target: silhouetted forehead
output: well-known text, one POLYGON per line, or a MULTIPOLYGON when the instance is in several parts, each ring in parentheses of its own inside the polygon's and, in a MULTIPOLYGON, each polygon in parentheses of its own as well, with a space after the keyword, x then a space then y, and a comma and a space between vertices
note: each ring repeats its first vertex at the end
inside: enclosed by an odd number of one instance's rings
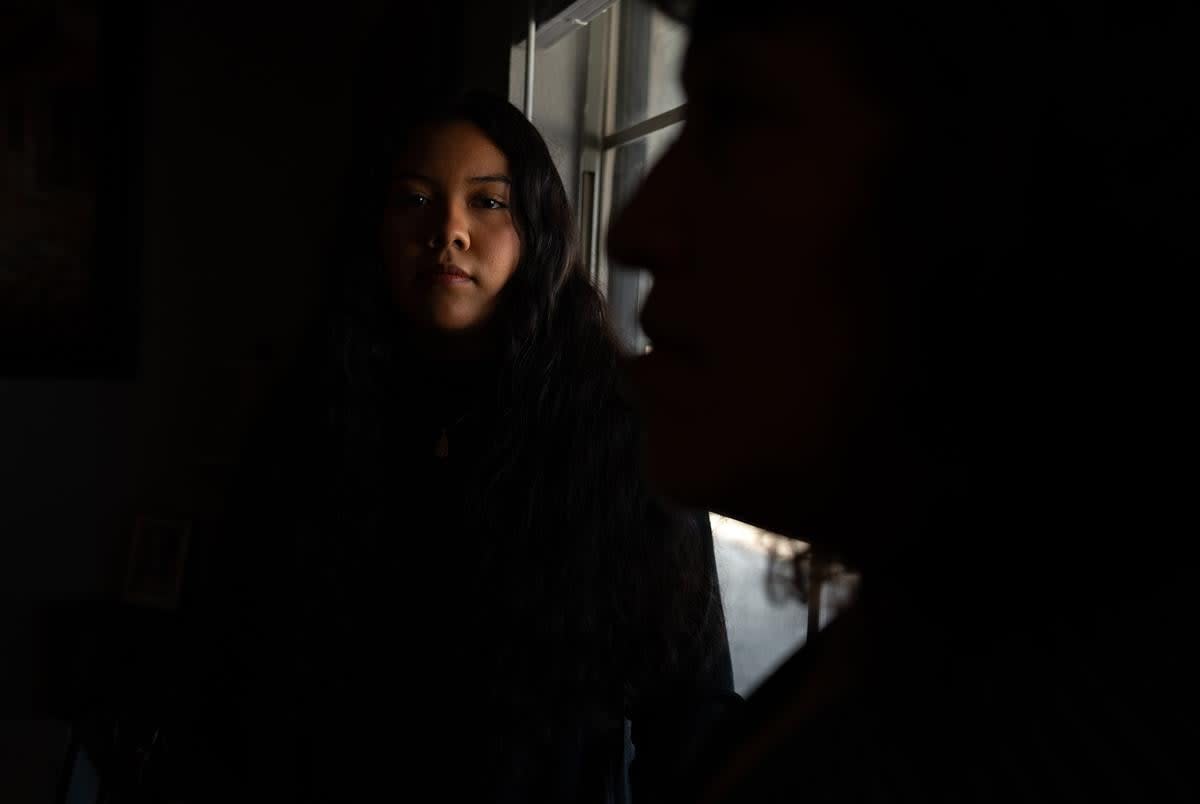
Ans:
POLYGON ((845 38, 840 32, 824 23, 814 21, 808 24, 767 34, 744 31, 730 31, 717 36, 694 40, 688 49, 683 71, 683 83, 690 103, 711 103, 727 110, 729 114, 761 113, 771 109, 801 113, 835 82, 845 81, 848 55, 844 49, 845 38))
POLYGON ((812 0, 742 0, 735 2, 728 0, 701 0, 697 2, 668 2, 662 2, 662 7, 674 16, 687 21, 695 37, 704 38, 713 35, 737 31, 761 33, 776 31, 807 19, 818 18, 831 12, 864 5, 864 3, 847 0, 840 2, 820 2, 812 0))

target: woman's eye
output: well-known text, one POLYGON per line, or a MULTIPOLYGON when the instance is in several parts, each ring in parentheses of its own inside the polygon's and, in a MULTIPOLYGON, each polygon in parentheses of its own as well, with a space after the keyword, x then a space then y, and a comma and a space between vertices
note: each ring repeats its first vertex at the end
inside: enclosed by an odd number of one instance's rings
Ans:
POLYGON ((418 193, 408 192, 400 192, 394 198, 394 202, 397 206, 409 208, 423 208, 429 204, 429 198, 418 193))
POLYGON ((492 210, 505 209, 509 206, 504 202, 498 199, 490 197, 483 197, 476 200, 476 205, 482 208, 492 210))

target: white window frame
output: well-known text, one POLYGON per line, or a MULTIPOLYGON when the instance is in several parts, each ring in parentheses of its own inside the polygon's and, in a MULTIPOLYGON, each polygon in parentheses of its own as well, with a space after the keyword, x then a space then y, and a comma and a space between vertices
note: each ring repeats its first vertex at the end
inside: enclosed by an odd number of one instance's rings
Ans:
POLYGON ((592 174, 592 192, 590 200, 580 193, 580 228, 586 263, 595 282, 607 298, 609 283, 609 266, 605 236, 612 218, 614 154, 618 148, 636 142, 686 119, 686 103, 619 129, 615 126, 617 81, 620 53, 619 31, 623 0, 617 0, 606 12, 589 23, 587 99, 585 105, 585 127, 580 169, 580 188, 589 187, 588 172, 592 174))
POLYGON ((615 126, 616 94, 620 53, 619 30, 623 3, 632 0, 579 0, 540 26, 534 26, 530 19, 530 31, 526 42, 522 104, 531 120, 534 72, 537 52, 551 47, 566 36, 587 36, 586 84, 579 163, 575 167, 579 194, 577 210, 581 257, 592 279, 607 299, 610 281, 605 237, 612 215, 614 153, 618 148, 638 141, 685 119, 686 103, 620 129, 615 126), (535 46, 528 48, 530 38, 535 46))

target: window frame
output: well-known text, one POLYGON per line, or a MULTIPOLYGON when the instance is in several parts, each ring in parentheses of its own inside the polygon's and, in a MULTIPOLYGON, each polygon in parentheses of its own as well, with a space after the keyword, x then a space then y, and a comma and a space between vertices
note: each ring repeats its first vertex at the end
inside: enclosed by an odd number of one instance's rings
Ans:
MULTIPOLYGON (((581 251, 589 274, 608 302, 613 303, 611 268, 607 252, 606 235, 613 217, 616 154, 618 150, 686 120, 687 104, 683 103, 619 128, 615 124, 619 87, 618 72, 621 65, 621 20, 628 0, 619 0, 591 21, 586 29, 588 53, 583 139, 579 169, 581 251)), ((634 298, 640 302, 648 288, 648 280, 639 274, 634 298)), ((635 351, 643 351, 647 345, 643 336, 638 334, 631 345, 635 351)), ((622 312, 636 316, 637 310, 622 312)))

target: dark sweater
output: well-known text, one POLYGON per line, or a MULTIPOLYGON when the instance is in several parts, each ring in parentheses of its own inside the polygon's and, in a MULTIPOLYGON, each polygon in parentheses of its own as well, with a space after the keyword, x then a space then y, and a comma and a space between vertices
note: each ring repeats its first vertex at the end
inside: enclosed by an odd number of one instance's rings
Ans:
MULTIPOLYGON (((189 800, 350 801, 432 787, 431 797, 449 801, 625 801, 627 775, 639 802, 655 800, 664 778, 725 710, 737 703, 719 603, 707 620, 706 653, 689 656, 675 675, 659 679, 632 703, 564 699, 560 707, 537 698, 553 679, 538 677, 539 668, 570 667, 560 652, 568 647, 508 635, 522 630, 489 583, 490 551, 465 524, 457 494, 489 433, 488 411, 471 413, 451 430, 448 460, 433 455, 442 425, 462 419, 452 400, 471 396, 473 385, 451 387, 431 397, 437 410, 379 434, 384 453, 399 459, 371 465, 371 472, 330 477, 321 467, 338 465, 340 443, 311 436, 325 425, 327 391, 308 380, 288 388, 286 404, 247 458, 246 491, 233 509, 232 526, 207 563, 189 609, 199 648, 188 674, 196 692, 179 729, 184 768, 181 795, 189 800), (496 656, 515 647, 516 659, 500 664, 496 656)), ((672 513, 691 521, 692 536, 703 541, 710 576, 716 577, 707 515, 672 513)))

